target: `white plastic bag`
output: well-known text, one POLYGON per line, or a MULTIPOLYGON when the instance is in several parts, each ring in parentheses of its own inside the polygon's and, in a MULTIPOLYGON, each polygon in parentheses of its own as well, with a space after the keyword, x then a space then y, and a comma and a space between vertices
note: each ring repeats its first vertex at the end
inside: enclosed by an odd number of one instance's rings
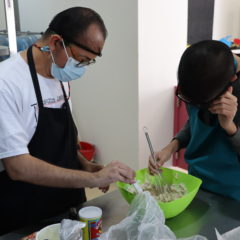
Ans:
POLYGON ((86 225, 87 224, 79 221, 77 221, 68 219, 64 219, 61 221, 60 236, 60 240, 81 240, 82 238, 82 227, 83 229, 86 225))
MULTIPOLYGON (((128 216, 124 219, 118 224, 110 227, 107 233, 102 234, 101 240, 161 240, 176 240, 176 237, 172 231, 165 224, 165 220, 164 215, 157 202, 150 194, 149 192, 144 192, 137 195, 134 199, 130 206, 129 212, 128 216)), ((206 240, 206 238, 200 236, 196 236, 192 238, 188 238, 187 240, 206 240)))
POLYGON ((200 235, 196 235, 194 236, 190 236, 192 237, 177 239, 180 240, 207 240, 207 238, 200 235))
POLYGON ((240 238, 240 227, 236 227, 238 228, 235 228, 227 232, 222 235, 220 235, 218 231, 216 230, 218 229, 215 229, 217 237, 218 240, 239 240, 240 238))

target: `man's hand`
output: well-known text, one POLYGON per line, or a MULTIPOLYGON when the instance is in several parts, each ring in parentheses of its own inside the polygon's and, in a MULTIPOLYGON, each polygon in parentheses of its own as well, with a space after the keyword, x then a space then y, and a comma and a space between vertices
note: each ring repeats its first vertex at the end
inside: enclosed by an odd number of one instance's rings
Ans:
POLYGON ((119 181, 131 184, 136 182, 135 181, 134 179, 135 177, 135 171, 130 168, 126 165, 120 162, 114 161, 110 163, 101 170, 97 172, 95 172, 96 182, 100 188, 107 186, 112 183, 119 181))
POLYGON ((83 170, 86 171, 91 172, 95 172, 100 171, 103 167, 104 169, 104 166, 100 164, 94 163, 90 161, 86 161, 83 166, 83 170))
MULTIPOLYGON (((82 168, 82 170, 93 173, 99 171, 104 168, 104 166, 99 164, 93 163, 89 161, 85 158, 84 158, 82 154, 78 151, 78 158, 81 164, 82 168)), ((99 191, 100 190, 104 193, 106 193, 109 189, 109 185, 103 187, 99 187, 99 191)))
MULTIPOLYGON (((97 172, 104 168, 104 166, 100 164, 93 163, 89 161, 87 161, 84 166, 84 169, 83 170, 90 172, 97 172)), ((104 193, 106 193, 109 189, 110 186, 109 185, 104 187, 99 187, 99 191, 100 190, 104 193)))
POLYGON ((100 170, 105 166, 98 164, 97 164, 87 160, 79 151, 77 153, 78 159, 81 165, 82 169, 83 170, 89 172, 96 172, 100 170))
POLYGON ((209 109, 210 112, 214 114, 218 114, 218 119, 221 126, 229 135, 232 135, 236 133, 237 129, 237 128, 233 121, 237 111, 237 105, 238 107, 237 99, 232 93, 233 88, 229 87, 228 91, 221 96, 212 103, 209 109))

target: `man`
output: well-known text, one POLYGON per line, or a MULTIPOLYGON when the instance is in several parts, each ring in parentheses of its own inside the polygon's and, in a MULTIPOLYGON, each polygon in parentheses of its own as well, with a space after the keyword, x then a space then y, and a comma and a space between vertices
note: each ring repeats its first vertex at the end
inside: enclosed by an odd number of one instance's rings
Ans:
POLYGON ((28 49, 5 61, 0 64, 0 158, 5 168, 0 174, 0 189, 1 193, 0 202, 0 235, 16 228, 54 215, 86 200, 84 187, 98 187, 104 190, 110 184, 116 181, 122 181, 133 184, 135 174, 133 170, 121 162, 112 162, 103 168, 101 165, 90 163, 79 154, 77 147, 77 130, 72 118, 69 99, 70 95, 69 81, 80 78, 84 73, 88 65, 94 63, 97 56, 101 56, 101 52, 106 38, 107 32, 103 21, 99 15, 91 9, 79 7, 74 7, 61 12, 54 17, 41 39, 28 49))

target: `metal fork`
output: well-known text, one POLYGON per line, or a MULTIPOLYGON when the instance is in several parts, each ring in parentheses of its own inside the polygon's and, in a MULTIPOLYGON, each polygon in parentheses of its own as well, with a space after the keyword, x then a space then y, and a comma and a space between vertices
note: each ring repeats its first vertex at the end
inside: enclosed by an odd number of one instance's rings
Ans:
MULTIPOLYGON (((155 177, 156 183, 155 189, 156 187, 156 193, 158 194, 163 193, 164 190, 162 184, 162 175, 159 170, 158 173, 155 177)), ((154 164, 157 165, 157 161, 155 155, 155 153, 153 149, 149 135, 146 127, 143 127, 143 130, 145 134, 148 144, 150 150, 151 156, 154 161, 154 164)))
MULTIPOLYGON (((156 174, 155 178, 157 185, 156 189, 158 194, 163 193, 164 193, 164 188, 163 184, 164 180, 162 175, 159 169, 157 176, 156 174)), ((146 127, 143 127, 144 132, 150 149, 152 159, 154 160, 155 165, 157 165, 157 161, 155 155, 155 153, 153 149, 149 135, 146 127)), ((171 193, 171 189, 169 185, 169 184, 166 183, 166 191, 169 193, 171 193)))

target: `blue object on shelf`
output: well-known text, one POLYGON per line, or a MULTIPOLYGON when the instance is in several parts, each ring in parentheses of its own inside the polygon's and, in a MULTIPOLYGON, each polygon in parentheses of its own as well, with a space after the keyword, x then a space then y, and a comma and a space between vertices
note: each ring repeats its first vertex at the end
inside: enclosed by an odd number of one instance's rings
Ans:
POLYGON ((231 47, 231 46, 233 42, 228 39, 231 39, 232 37, 233 36, 229 35, 225 37, 218 40, 224 43, 229 47, 231 47))
MULTIPOLYGON (((17 51, 22 51, 28 48, 29 47, 38 40, 41 36, 42 35, 20 35, 18 36, 17 37, 17 51)), ((8 36, 6 35, 0 35, 0 45, 5 46, 9 46, 8 41, 8 36)), ((8 58, 10 56, 0 56, 0 61, 2 61, 8 58)))

